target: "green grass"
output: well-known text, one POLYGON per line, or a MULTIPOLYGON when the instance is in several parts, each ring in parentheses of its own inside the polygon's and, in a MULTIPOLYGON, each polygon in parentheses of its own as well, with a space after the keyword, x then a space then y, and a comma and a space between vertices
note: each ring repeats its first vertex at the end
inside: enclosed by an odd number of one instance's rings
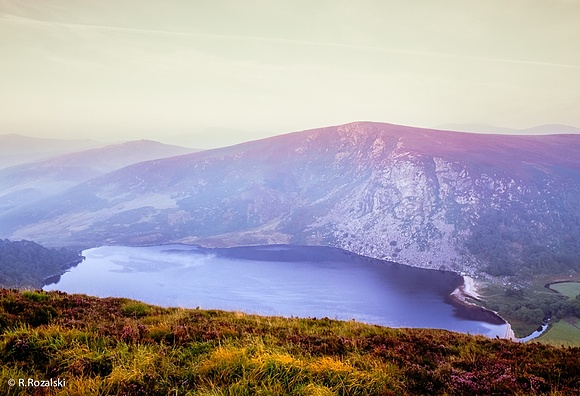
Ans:
POLYGON ((98 298, 57 292, 29 294, 0 289, 0 395, 367 395, 477 395, 498 394, 531 395, 572 395, 580 393, 580 348, 558 348, 536 343, 523 344, 438 330, 418 329, 394 329, 348 321, 267 317, 231 312, 156 307, 126 299, 98 298), (7 385, 14 378, 65 379, 66 386, 59 388, 30 388, 7 385))
POLYGON ((573 299, 580 294, 580 282, 563 282, 561 283, 557 283, 550 285, 550 288, 556 291, 561 294, 573 299))
POLYGON ((538 338, 537 339, 538 342, 557 346, 565 346, 580 347, 580 320, 573 318, 566 318, 550 325, 549 329, 538 338))
MULTIPOLYGON (((567 346, 580 347, 580 320, 577 318, 568 316, 561 319, 550 324, 549 329, 536 340, 539 342, 556 346, 567 346)), ((570 299, 575 299, 580 293, 580 282, 562 282, 549 285, 551 289, 570 299)))
POLYGON ((562 277, 545 276, 536 278, 531 282, 519 284, 514 284, 510 286, 488 283, 480 289, 482 300, 479 304, 490 310, 498 312, 500 316, 510 323, 516 337, 521 338, 525 337, 532 333, 543 324, 546 318, 551 318, 553 324, 563 317, 579 316, 577 307, 578 301, 574 299, 580 292, 580 282, 577 276, 564 283, 552 283, 560 281, 562 277), (546 288, 545 284, 551 284, 550 289, 546 288))
POLYGON ((37 302, 41 301, 45 301, 49 298, 48 297, 47 295, 39 292, 33 291, 28 291, 26 290, 22 292, 23 297, 24 297, 32 301, 36 301, 37 302))
POLYGON ((135 301, 128 301, 122 305, 121 309, 121 313, 126 316, 132 316, 138 318, 146 316, 151 313, 151 307, 148 305, 141 302, 135 301))

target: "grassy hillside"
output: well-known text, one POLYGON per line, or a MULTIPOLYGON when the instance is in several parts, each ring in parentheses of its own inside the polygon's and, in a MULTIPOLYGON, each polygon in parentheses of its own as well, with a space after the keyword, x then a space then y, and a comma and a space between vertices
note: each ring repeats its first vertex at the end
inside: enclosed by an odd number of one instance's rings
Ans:
POLYGON ((565 318, 555 323, 551 324, 549 329, 537 339, 537 342, 553 345, 570 346, 580 347, 580 320, 573 318, 565 318))
POLYGON ((289 319, 255 316, 229 312, 160 308, 125 299, 104 299, 53 292, 22 292, 0 289, 0 394, 11 395, 109 395, 322 395, 511 394, 534 394, 569 395, 580 393, 580 348, 556 348, 535 343, 521 344, 436 330, 396 329, 323 319, 289 319), (37 381, 53 379, 53 387, 19 387, 18 379, 27 384, 29 378, 37 381))

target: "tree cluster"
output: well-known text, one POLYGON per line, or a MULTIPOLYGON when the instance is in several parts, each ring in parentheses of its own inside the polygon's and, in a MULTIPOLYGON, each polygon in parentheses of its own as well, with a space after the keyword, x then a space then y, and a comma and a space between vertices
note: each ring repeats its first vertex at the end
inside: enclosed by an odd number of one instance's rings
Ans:
POLYGON ((573 317, 580 318, 580 294, 575 298, 571 298, 555 293, 539 293, 532 291, 524 291, 524 289, 509 289, 505 291, 505 299, 490 301, 488 307, 505 315, 529 324, 539 325, 549 318, 556 321, 566 317, 573 317))
POLYGON ((51 276, 62 274, 67 267, 82 260, 82 257, 78 251, 62 248, 58 249, 54 248, 46 248, 34 242, 25 240, 17 241, 4 240, 0 239, 0 287, 9 288, 41 288, 44 284, 45 279, 51 276))
POLYGON ((556 274, 580 272, 580 233, 580 213, 577 208, 580 207, 580 200, 576 197, 567 199, 555 197, 553 199, 540 202, 533 201, 512 203, 506 208, 489 209, 483 212, 477 222, 471 229, 471 235, 464 243, 470 253, 487 263, 485 271, 494 276, 556 274))

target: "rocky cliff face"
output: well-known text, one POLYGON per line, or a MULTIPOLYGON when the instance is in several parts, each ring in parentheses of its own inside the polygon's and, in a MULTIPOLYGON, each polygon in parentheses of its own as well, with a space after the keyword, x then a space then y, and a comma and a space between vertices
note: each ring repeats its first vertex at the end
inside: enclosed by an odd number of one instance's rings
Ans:
POLYGON ((557 266, 558 271, 575 270, 577 265, 571 258, 580 251, 580 135, 526 136, 481 135, 430 130, 375 123, 355 123, 346 125, 294 133, 235 146, 133 165, 97 178, 36 204, 0 216, 0 235, 14 239, 25 238, 45 243, 106 244, 140 244, 180 242, 217 246, 281 243, 327 245, 339 247, 361 254, 429 268, 444 268, 473 272, 485 270, 496 275, 515 273, 521 270, 544 271, 557 266))

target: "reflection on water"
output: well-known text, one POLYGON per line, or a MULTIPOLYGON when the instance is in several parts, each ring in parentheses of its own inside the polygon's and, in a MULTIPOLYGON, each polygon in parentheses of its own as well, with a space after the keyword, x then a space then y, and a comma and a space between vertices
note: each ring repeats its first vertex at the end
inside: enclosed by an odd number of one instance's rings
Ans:
POLYGON ((484 334, 489 336, 504 335, 507 326, 484 318, 473 318, 473 313, 451 302, 449 295, 463 280, 457 275, 439 271, 420 269, 363 257, 337 249, 321 247, 285 246, 250 247, 226 249, 206 249, 182 245, 139 247, 105 246, 85 251, 86 260, 62 276, 58 283, 45 286, 44 290, 60 290, 71 293, 81 293, 103 297, 110 296, 126 297, 164 306, 198 307, 208 309, 237 310, 256 314, 307 317, 326 317, 344 320, 354 319, 364 322, 394 327, 440 328, 474 334, 484 334))

